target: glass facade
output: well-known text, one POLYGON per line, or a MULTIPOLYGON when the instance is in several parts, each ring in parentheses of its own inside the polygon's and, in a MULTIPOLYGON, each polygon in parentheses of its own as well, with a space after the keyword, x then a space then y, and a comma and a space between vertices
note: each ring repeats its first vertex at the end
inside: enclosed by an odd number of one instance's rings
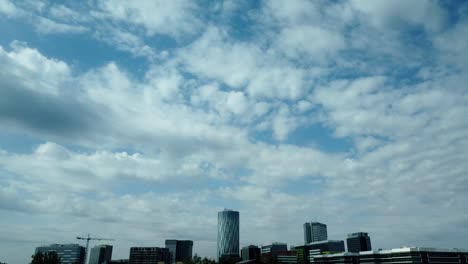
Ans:
POLYGON ((361 251, 368 251, 372 250, 370 238, 367 233, 363 232, 359 232, 357 233, 353 233, 348 235, 347 242, 347 248, 348 252, 353 252, 357 253, 361 251))
POLYGON ((310 223, 304 223, 303 227, 304 237, 304 244, 307 244, 312 242, 311 233, 311 227, 310 223))
POLYGON ((252 260, 259 259, 260 257, 260 249, 259 247, 254 245, 250 245, 250 246, 243 247, 241 251, 241 256, 243 260, 252 260))
POLYGON ((217 254, 218 260, 223 256, 239 256, 239 212, 231 210, 225 210, 218 213, 218 218, 217 241, 217 254))
POLYGON ((171 261, 169 249, 165 248, 153 247, 131 247, 130 250, 129 260, 129 264, 155 264, 159 263, 170 264, 171 261))
POLYGON ((311 238, 312 242, 324 241, 328 239, 327 231, 327 227, 326 224, 321 223, 317 222, 313 222, 309 225, 311 225, 311 238))
POLYGON ((110 261, 112 257, 112 251, 113 247, 110 245, 100 245, 92 248, 90 252, 89 264, 101 264, 106 263, 110 261))
POLYGON ((166 248, 170 250, 169 251, 171 254, 171 262, 174 263, 179 262, 183 262, 188 259, 192 259, 192 255, 193 241, 189 240, 166 240, 165 242, 166 248))
POLYGON ((61 261, 62 264, 85 264, 85 248, 77 244, 51 244, 53 245, 37 247, 34 253, 46 253, 52 251, 56 252, 61 261))

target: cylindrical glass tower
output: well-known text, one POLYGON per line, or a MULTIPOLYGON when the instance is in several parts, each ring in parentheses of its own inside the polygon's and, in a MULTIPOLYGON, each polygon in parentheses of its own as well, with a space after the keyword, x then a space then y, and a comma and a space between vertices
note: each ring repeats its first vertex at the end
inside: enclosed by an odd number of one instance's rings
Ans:
POLYGON ((224 211, 218 212, 218 219, 217 242, 217 255, 218 259, 224 255, 237 256, 239 255, 239 212, 231 210, 225 209, 224 211))

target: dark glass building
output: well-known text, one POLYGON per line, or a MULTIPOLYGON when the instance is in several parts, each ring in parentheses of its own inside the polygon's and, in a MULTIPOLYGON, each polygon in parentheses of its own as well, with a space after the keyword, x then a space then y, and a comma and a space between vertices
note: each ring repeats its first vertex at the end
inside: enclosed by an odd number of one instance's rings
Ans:
POLYGON ((126 259, 119 259, 115 260, 111 260, 105 263, 108 264, 128 264, 128 261, 130 260, 126 259))
POLYGON ((155 264, 159 263, 170 264, 171 262, 171 255, 169 249, 165 248, 153 247, 131 247, 130 250, 129 260, 129 264, 155 264))
POLYGON ((112 256, 112 251, 113 247, 110 245, 100 245, 92 248, 90 252, 89 264, 100 264, 107 263, 111 260, 112 256))
POLYGON ((304 240, 304 244, 307 244, 312 242, 311 231, 311 226, 309 222, 305 223, 303 225, 304 240))
POLYGON ((261 247, 261 252, 262 256, 268 254, 272 256, 272 257, 276 257, 280 251, 281 252, 287 251, 287 245, 286 243, 282 243, 276 242, 277 243, 273 243, 270 245, 266 245, 261 247))
POLYGON ((334 252, 336 253, 341 252, 345 252, 345 250, 344 241, 340 240, 327 240, 323 241, 315 242, 308 244, 308 249, 311 250, 320 250, 320 252, 334 252))
POLYGON ((316 222, 312 222, 310 223, 311 229, 311 242, 314 243, 312 242, 324 241, 328 239, 327 230, 327 225, 322 223, 316 222))
POLYGON ((304 244, 308 244, 313 242, 324 241, 328 239, 327 231, 327 227, 326 224, 321 223, 317 222, 306 222, 308 223, 304 223, 303 227, 304 237, 304 244))
POLYGON ((85 248, 77 244, 50 244, 52 245, 37 247, 34 253, 46 253, 51 251, 56 252, 61 261, 62 264, 85 264, 86 260, 85 259, 85 248))
POLYGON ((260 259, 260 249, 258 246, 252 245, 248 245, 250 246, 243 247, 241 250, 241 254, 242 260, 249 260, 260 259))
POLYGON ((356 233, 348 234, 347 241, 347 251, 350 252, 355 252, 357 253, 361 251, 368 251, 372 250, 370 236, 369 238, 368 233, 362 232, 358 232, 356 233))
POLYGON ((192 260, 192 255, 193 241, 189 240, 166 240, 165 242, 166 248, 170 250, 169 251, 171 254, 171 263, 182 262, 188 259, 192 260))
POLYGON ((218 213, 217 239, 217 254, 218 260, 222 257, 230 258, 234 258, 239 257, 239 212, 231 210, 226 209, 218 213))

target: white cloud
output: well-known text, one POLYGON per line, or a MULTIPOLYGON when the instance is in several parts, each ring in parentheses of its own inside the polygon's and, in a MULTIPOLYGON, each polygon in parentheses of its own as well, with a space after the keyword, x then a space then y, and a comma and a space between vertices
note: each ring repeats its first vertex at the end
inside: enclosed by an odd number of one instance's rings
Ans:
POLYGON ((37 31, 38 32, 44 34, 53 34, 74 33, 83 33, 89 30, 86 27, 78 25, 73 25, 61 23, 52 20, 47 18, 41 17, 37 17, 35 26, 37 31))
MULTIPOLYGON (((147 8, 144 3, 101 1, 89 16, 77 17, 83 10, 66 6, 25 4, 16 6, 30 12, 29 24, 39 15, 60 23, 87 27, 95 38, 137 56, 149 56, 148 65, 133 67, 120 64, 120 59, 82 72, 73 70, 72 64, 52 58, 19 42, 13 42, 11 48, 0 48, 0 130, 21 137, 25 134, 38 144, 22 154, 8 144, 0 153, 0 234, 0 255, 12 248, 13 238, 25 253, 42 243, 69 242, 82 231, 116 238, 115 257, 128 257, 128 247, 140 244, 162 245, 165 238, 194 239, 197 253, 214 257, 216 229, 216 211, 228 205, 241 211, 241 244, 279 241, 298 244, 302 242, 301 224, 311 218, 328 223, 331 239, 343 239, 347 233, 359 230, 370 231, 375 247, 396 247, 406 244, 421 246, 460 247, 465 241, 466 206, 468 130, 467 75, 464 68, 466 24, 462 14, 456 24, 445 30, 444 12, 433 2, 373 2, 366 6, 354 6, 355 2, 332 2, 292 1, 286 5, 280 1, 269 1, 254 9, 236 14, 238 6, 214 7, 247 23, 241 40, 227 18, 198 37, 191 33, 200 31, 199 15, 189 10, 204 11, 185 2, 163 3, 161 9, 147 8), (182 39, 186 33, 195 40, 163 51, 149 44, 159 37, 182 39), (426 28, 419 39, 403 38, 414 26, 426 28), (301 136, 288 142, 291 132, 299 128, 301 136), (325 131, 309 125, 315 122, 327 127, 325 131), (309 142, 319 142, 317 147, 301 142, 303 136, 309 142), (186 10, 191 13, 171 12, 167 10, 186 10), (436 241, 430 237, 451 237, 436 241)), ((26 262, 24 254, 20 260, 6 259, 11 264, 26 262)))
POLYGON ((130 32, 126 31, 113 27, 102 27, 93 34, 98 40, 102 41, 119 50, 126 51, 130 53, 135 56, 139 56, 144 57, 151 61, 157 57, 155 50, 149 46, 138 36, 130 32))
POLYGON ((441 51, 440 58, 442 61, 449 64, 454 63, 461 69, 464 69, 464 62, 468 59, 466 51, 468 49, 468 45, 467 43, 468 37, 466 37, 468 34, 468 19, 465 19, 456 24, 453 28, 440 34, 434 38, 434 43, 437 48, 441 51))
POLYGON ((145 180, 158 182, 187 180, 192 177, 202 177, 200 165, 203 161, 194 156, 175 162, 163 156, 155 157, 148 156, 137 153, 133 154, 122 152, 96 151, 92 153, 76 153, 54 143, 48 142, 38 146, 32 154, 23 155, 2 154, 2 160, 0 164, 5 170, 22 176, 31 181, 40 181, 56 188, 66 191, 78 192, 83 191, 101 191, 99 186, 110 184, 114 181, 129 179, 136 180, 145 180), (47 175, 42 174, 47 170, 47 175))
POLYGON ((286 139, 289 133, 295 129, 299 124, 297 118, 293 117, 290 112, 290 111, 287 106, 282 106, 278 111, 277 115, 274 116, 272 127, 273 127, 273 136, 278 140, 282 141, 286 139))
POLYGON ((53 17, 53 18, 61 21, 65 23, 74 22, 89 22, 91 21, 91 17, 89 15, 77 12, 77 11, 68 7, 64 5, 58 4, 53 4, 48 10, 48 14, 53 17))
POLYGON ((179 0, 167 2, 168 1, 137 1, 139 2, 116 0, 102 0, 98 2, 98 6, 112 18, 118 20, 130 23, 144 26, 148 35, 160 34, 164 34, 176 37, 182 37, 186 34, 192 34, 199 30, 202 23, 194 13, 198 8, 194 2, 180 1, 179 0))
POLYGON ((8 16, 14 17, 19 15, 21 13, 19 9, 11 2, 8 0, 0 0, 0 13, 6 14, 8 16))
POLYGON ((299 59, 306 56, 308 61, 314 61, 321 62, 334 55, 341 49, 345 48, 345 42, 341 34, 318 27, 310 26, 295 26, 293 27, 285 28, 278 37, 278 49, 284 51, 289 56, 293 58, 299 59))
POLYGON ((70 78, 70 68, 65 62, 54 59, 49 59, 44 56, 35 49, 27 47, 25 43, 15 41, 11 43, 11 51, 9 52, 0 47, 1 72, 0 76, 3 81, 14 81, 22 84, 29 89, 44 93, 57 94, 62 85, 70 78))
POLYGON ((446 14, 444 10, 440 7, 436 1, 424 0, 406 1, 402 0, 394 1, 387 1, 379 0, 375 1, 363 0, 355 0, 351 2, 353 7, 364 15, 368 17, 370 22, 377 27, 396 27, 400 28, 404 26, 398 23, 406 23, 423 26, 426 30, 433 31, 439 31, 445 24, 446 14))
POLYGON ((249 43, 237 42, 230 40, 225 33, 216 28, 210 28, 197 40, 189 46, 180 51, 180 56, 186 70, 195 74, 201 75, 206 78, 214 79, 236 89, 245 88, 247 93, 251 96, 260 97, 287 99, 295 100, 301 97, 309 88, 310 81, 315 75, 313 71, 309 71, 295 67, 286 61, 279 59, 274 51, 264 50, 257 46, 249 43))

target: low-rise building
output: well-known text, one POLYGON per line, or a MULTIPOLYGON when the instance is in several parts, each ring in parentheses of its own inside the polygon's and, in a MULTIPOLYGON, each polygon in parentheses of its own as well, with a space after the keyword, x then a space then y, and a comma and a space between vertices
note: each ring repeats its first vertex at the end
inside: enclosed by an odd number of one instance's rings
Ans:
POLYGON ((179 240, 172 239, 164 241, 167 249, 168 249, 171 254, 171 260, 172 264, 174 264, 178 262, 183 262, 187 260, 191 260, 192 259, 192 255, 193 241, 191 240, 179 240))
POLYGON ((241 256, 244 261, 247 260, 260 259, 261 256, 259 247, 254 245, 248 245, 250 246, 246 246, 241 249, 241 256))
POLYGON ((313 255, 310 256, 310 263, 317 264, 358 264, 359 262, 359 254, 357 253, 342 252, 342 253, 329 254, 313 255))
POLYGON ((129 262, 129 260, 127 259, 119 259, 115 260, 111 260, 104 263, 106 264, 128 264, 129 262))
POLYGON ((169 249, 165 248, 155 247, 131 247, 130 250, 129 260, 129 264, 171 264, 171 255, 169 249))
POLYGON ((308 244, 309 248, 309 250, 314 249, 319 249, 323 254, 323 252, 327 252, 336 253, 345 252, 345 250, 344 241, 340 240, 324 240, 326 241, 313 242, 308 244))
POLYGON ((278 263, 283 264, 297 264, 297 255, 296 251, 290 250, 288 251, 281 251, 277 253, 276 259, 278 263))
POLYGON ((349 252, 353 252, 357 253, 361 251, 368 251, 372 250, 370 237, 369 237, 368 233, 362 232, 358 232, 356 233, 348 234, 347 241, 347 251, 349 252))
POLYGON ((275 242, 270 245, 266 245, 261 247, 261 253, 262 255, 266 255, 268 254, 272 256, 272 257, 276 257, 279 251, 287 251, 287 244, 285 243, 275 242))
POLYGON ((85 251, 86 251, 84 247, 78 244, 52 244, 48 246, 41 246, 36 248, 35 253, 41 253, 43 254, 49 252, 55 252, 60 259, 62 264, 86 264, 85 255, 85 251))
POLYGON ((357 253, 349 253, 351 252, 332 254, 324 254, 311 256, 310 261, 311 264, 336 264, 340 263, 347 264, 380 264, 378 263, 412 264, 416 263, 421 264, 430 264, 434 263, 445 264, 455 263, 468 264, 468 250, 458 249, 445 249, 431 248, 409 247, 403 247, 389 250, 369 251, 364 251, 357 253))

